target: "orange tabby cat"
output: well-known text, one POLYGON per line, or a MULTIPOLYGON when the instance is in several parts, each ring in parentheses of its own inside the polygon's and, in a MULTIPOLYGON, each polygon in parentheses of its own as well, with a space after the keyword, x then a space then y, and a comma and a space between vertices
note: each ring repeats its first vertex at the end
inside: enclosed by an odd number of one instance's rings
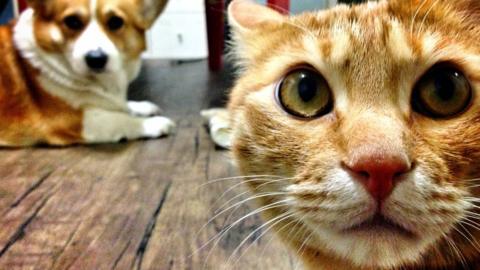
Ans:
POLYGON ((480 0, 397 0, 373 2, 351 7, 342 5, 329 10, 286 17, 268 8, 246 1, 236 0, 229 7, 230 22, 234 29, 234 55, 243 71, 232 92, 229 107, 232 124, 234 157, 242 173, 249 175, 271 175, 283 177, 247 182, 264 208, 264 216, 288 245, 297 252, 308 269, 477 269, 476 263, 479 259, 480 241, 480 195, 480 116, 480 0))

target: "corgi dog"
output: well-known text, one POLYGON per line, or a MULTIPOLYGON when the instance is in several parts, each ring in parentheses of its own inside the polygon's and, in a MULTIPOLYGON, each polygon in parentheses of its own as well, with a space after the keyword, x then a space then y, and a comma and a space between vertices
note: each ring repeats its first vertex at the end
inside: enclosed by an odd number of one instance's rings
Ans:
POLYGON ((60 145, 118 142, 123 139, 154 138, 167 135, 173 131, 175 125, 170 119, 156 115, 159 109, 155 104, 146 101, 142 102, 127 101, 127 89, 129 84, 139 73, 141 65, 140 55, 146 48, 145 33, 152 25, 166 5, 167 0, 28 0, 29 8, 21 14, 18 20, 0 29, 0 147, 19 147, 39 144, 60 145))

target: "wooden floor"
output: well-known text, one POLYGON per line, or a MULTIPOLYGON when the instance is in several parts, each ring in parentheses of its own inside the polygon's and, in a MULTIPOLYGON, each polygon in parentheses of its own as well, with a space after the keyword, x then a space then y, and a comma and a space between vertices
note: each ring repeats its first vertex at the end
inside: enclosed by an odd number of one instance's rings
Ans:
POLYGON ((208 74, 205 61, 172 65, 164 62, 147 62, 141 76, 132 86, 131 95, 134 99, 150 99, 164 108, 164 114, 173 118, 179 126, 176 135, 167 138, 110 145, 85 147, 0 150, 0 269, 232 269, 295 269, 297 265, 281 244, 261 227, 261 220, 256 215, 241 221, 218 240, 210 241, 227 229, 234 221, 253 210, 252 206, 246 205, 208 222, 218 211, 248 198, 240 185, 223 194, 231 187, 240 182, 234 180, 220 181, 208 184, 212 180, 237 175, 229 161, 228 152, 215 149, 203 127, 198 113, 201 109, 222 104, 223 94, 230 85, 229 73, 208 74), (232 254, 248 235, 253 236, 244 242, 237 253, 232 254))

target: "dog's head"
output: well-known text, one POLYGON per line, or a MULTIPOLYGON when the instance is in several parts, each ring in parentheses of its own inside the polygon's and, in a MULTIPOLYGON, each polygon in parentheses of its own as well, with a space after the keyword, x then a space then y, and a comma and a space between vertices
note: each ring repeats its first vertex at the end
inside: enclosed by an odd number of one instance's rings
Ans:
POLYGON ((130 61, 138 59, 140 55, 146 48, 145 33, 165 7, 167 0, 29 0, 30 7, 34 10, 33 31, 37 45, 46 52, 63 56, 76 74, 83 76, 95 75, 102 73, 115 73, 130 61))

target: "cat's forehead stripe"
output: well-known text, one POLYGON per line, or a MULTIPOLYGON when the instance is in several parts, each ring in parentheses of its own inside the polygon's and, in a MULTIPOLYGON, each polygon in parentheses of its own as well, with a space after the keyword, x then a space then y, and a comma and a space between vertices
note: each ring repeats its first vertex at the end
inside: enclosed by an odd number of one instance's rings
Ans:
POLYGON ((397 20, 392 20, 390 23, 390 30, 388 36, 388 46, 390 51, 397 60, 407 60, 413 58, 413 53, 412 49, 407 40, 405 29, 397 20))
POLYGON ((335 40, 335 42, 331 42, 331 48, 332 46, 331 53, 329 59, 333 64, 339 64, 345 61, 351 50, 351 44, 352 44, 351 40, 350 35, 344 28, 337 27, 332 30, 332 40, 335 40))
POLYGON ((433 55, 436 50, 436 48, 440 40, 439 36, 435 34, 430 33, 423 36, 421 44, 422 51, 421 52, 423 56, 433 55))

